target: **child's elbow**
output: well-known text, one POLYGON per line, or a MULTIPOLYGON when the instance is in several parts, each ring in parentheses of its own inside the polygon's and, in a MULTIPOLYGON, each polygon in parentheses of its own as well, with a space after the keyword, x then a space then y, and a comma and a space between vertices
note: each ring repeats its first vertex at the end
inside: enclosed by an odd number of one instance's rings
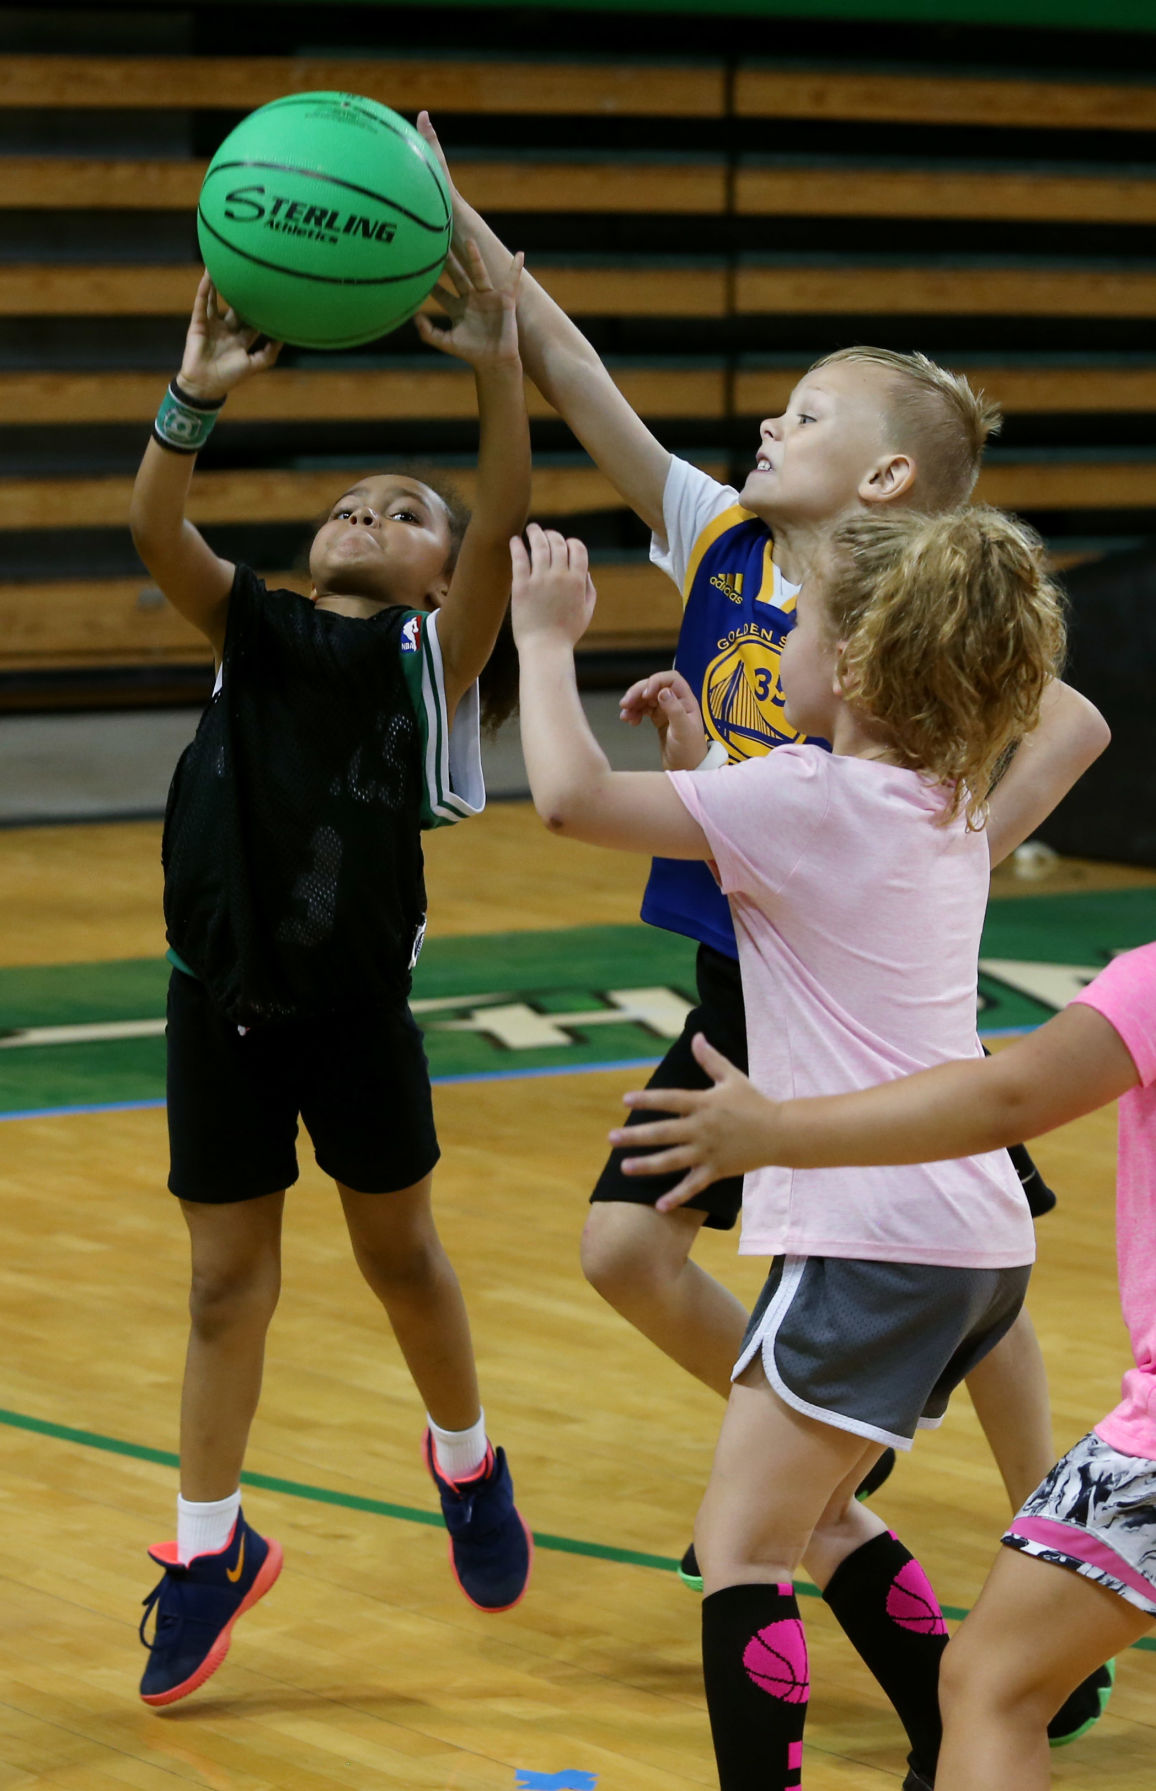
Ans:
POLYGON ((1101 756, 1111 742, 1111 730, 1103 715, 1087 697, 1069 686, 1064 686, 1064 692, 1066 729, 1070 745, 1078 752, 1086 767, 1101 756))
POLYGON ((1088 703, 1088 715, 1085 722, 1090 763, 1102 755, 1111 742, 1112 737, 1109 725, 1100 711, 1092 704, 1088 703))
POLYGON ((534 798, 537 813, 545 826, 552 834, 575 836, 580 836, 580 802, 575 793, 562 789, 554 789, 535 791, 534 798))
POLYGON ((575 831, 573 817, 570 807, 563 799, 537 803, 537 811, 547 830, 554 834, 563 835, 571 834, 575 831))
POLYGON ((141 557, 147 560, 148 549, 154 545, 158 534, 155 519, 150 516, 147 506, 134 495, 129 507, 128 524, 134 546, 141 557))

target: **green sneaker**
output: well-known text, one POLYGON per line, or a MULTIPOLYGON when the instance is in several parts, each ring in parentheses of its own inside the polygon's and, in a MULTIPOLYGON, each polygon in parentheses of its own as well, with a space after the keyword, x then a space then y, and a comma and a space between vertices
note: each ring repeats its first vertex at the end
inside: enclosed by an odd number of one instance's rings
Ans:
POLYGON ((1115 1680, 1115 1660, 1110 1660, 1081 1683, 1065 1702, 1047 1727, 1049 1746, 1055 1748, 1065 1746, 1077 1740, 1087 1733, 1101 1717, 1108 1703, 1115 1680))
POLYGON ((699 1568, 693 1542, 684 1553, 677 1570, 679 1579, 691 1590, 701 1594, 703 1590, 703 1579, 699 1568))
POLYGON ((856 1498, 862 1502, 871 1496, 884 1484, 891 1474, 896 1464, 896 1454, 893 1448, 888 1447, 882 1453, 872 1467, 864 1477, 856 1491, 856 1498))

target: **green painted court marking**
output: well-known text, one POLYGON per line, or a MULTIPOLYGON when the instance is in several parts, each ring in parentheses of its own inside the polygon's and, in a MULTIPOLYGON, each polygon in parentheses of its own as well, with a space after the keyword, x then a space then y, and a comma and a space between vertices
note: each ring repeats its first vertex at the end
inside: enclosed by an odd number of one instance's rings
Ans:
MULTIPOLYGON (((1150 0, 536 0, 543 11, 609 11, 619 15, 620 22, 655 12, 702 15, 708 24, 718 15, 766 19, 777 18, 900 21, 922 24, 993 24, 1009 27, 1151 31, 1156 28, 1150 0)), ((421 7, 459 5, 513 8, 524 0, 418 0, 421 7)), ((377 5, 381 0, 354 0, 354 4, 377 5)), ((291 0, 291 4, 312 5, 315 0, 291 0)), ((225 5, 229 0, 208 0, 208 4, 225 5)))
MULTIPOLYGON (((661 1057, 695 996, 694 947, 691 941, 639 924, 430 939, 421 957, 414 983, 414 1005, 425 1033, 431 1073, 436 1080, 573 1070, 615 1063, 653 1062, 661 1057)), ((163 1020, 169 967, 161 958, 0 969, 0 1114, 145 1103, 165 1096, 163 1020)), ((1117 952, 1156 938, 1156 887, 1114 892, 998 899, 991 904, 984 936, 980 994, 980 1030, 996 1034, 1040 1025, 1117 952)))
MULTIPOLYGON (((244 1485, 316 1503, 358 1511, 440 1529, 444 1527, 440 1513, 244 1470, 240 1478, 244 1485)), ((171 1468, 180 1467, 177 1454, 36 1418, 0 1407, 0 1424, 49 1438, 171 1468)), ((535 1545, 548 1550, 665 1571, 675 1571, 679 1563, 671 1558, 534 1531, 535 1545)))
MULTIPOLYGON (((258 1473, 242 1471, 242 1484, 290 1497, 441 1529, 442 1517, 433 1512, 258 1473)), ((180 1460, 176 1454, 0 1408, 0 1424, 51 1439, 176 1469, 180 1460)), ((577 1539, 557 1536, 534 1530, 534 1546, 550 1551, 674 1573, 680 1564, 673 1558, 577 1539)), ((943 1614, 951 1620, 962 1620, 969 1613, 963 1608, 943 1605, 943 1614)), ((821 1597, 817 1588, 806 1582, 795 1584, 798 1596, 821 1597)), ((1156 1638, 1145 1636, 1132 1645, 1143 1651, 1156 1651, 1156 1638)))

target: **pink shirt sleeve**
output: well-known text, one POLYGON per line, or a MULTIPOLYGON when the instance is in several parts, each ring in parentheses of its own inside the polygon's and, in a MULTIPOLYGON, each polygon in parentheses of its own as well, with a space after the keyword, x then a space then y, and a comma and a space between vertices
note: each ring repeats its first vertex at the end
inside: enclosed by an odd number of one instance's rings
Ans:
POLYGON ((1091 1006, 1105 1017, 1117 1032, 1131 1055, 1143 1087, 1156 1082, 1156 944, 1150 944, 1117 957, 1074 1001, 1091 1006))
POLYGON ((758 901, 779 895, 799 862, 816 838, 826 811, 828 754, 816 746, 784 746, 746 763, 706 772, 673 772, 668 774, 687 810, 702 829, 711 848, 721 888, 728 895, 744 895, 758 901))

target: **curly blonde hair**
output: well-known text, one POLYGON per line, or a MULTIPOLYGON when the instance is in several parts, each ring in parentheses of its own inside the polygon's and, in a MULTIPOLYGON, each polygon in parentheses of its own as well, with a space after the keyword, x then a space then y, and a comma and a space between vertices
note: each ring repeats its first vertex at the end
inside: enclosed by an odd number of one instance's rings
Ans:
POLYGON ((974 488, 987 438, 999 432, 1002 422, 1001 409, 981 391, 975 391, 963 375, 949 371, 919 352, 909 354, 860 344, 836 351, 815 362, 808 372, 845 361, 880 367, 891 375, 885 414, 889 448, 909 454, 915 464, 915 481, 910 501, 923 511, 940 511, 964 503, 974 488))
POLYGON ((969 828, 983 827, 990 793, 1005 753, 1037 724, 1043 691, 1061 669, 1067 644, 1063 596, 1046 572, 1043 543, 1030 527, 992 507, 974 505, 931 517, 909 511, 855 516, 835 527, 819 567, 829 629, 838 646, 838 673, 846 702, 880 730, 896 760, 950 790, 944 821, 964 810, 969 828))

